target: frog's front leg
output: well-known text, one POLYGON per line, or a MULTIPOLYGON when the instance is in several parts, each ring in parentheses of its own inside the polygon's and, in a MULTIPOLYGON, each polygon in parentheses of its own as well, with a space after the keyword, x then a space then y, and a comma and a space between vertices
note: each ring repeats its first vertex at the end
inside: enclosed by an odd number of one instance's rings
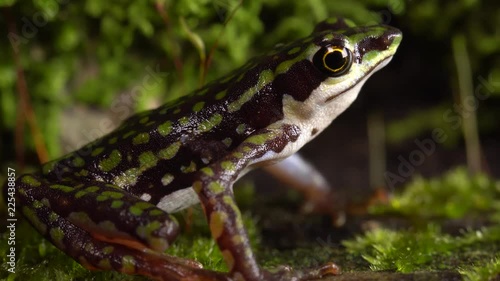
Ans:
POLYGON ((178 232, 178 225, 174 218, 154 205, 140 199, 115 186, 99 182, 89 182, 76 184, 72 182, 62 182, 54 183, 35 175, 24 175, 17 180, 17 195, 22 206, 21 211, 34 227, 58 248, 89 269, 120 271, 124 273, 145 275, 157 280, 177 281, 184 280, 228 280, 222 274, 201 269, 201 265, 196 262, 166 255, 164 251, 174 240, 178 232))
POLYGON ((198 180, 194 182, 193 187, 198 194, 210 227, 213 238, 216 240, 230 270, 230 275, 234 280, 243 281, 280 280, 278 281, 306 280, 320 278, 325 275, 338 273, 337 265, 331 264, 308 271, 292 271, 288 269, 273 273, 265 272, 258 266, 250 246, 246 232, 243 225, 241 214, 234 200, 232 188, 233 183, 241 172, 251 164, 270 159, 270 155, 280 153, 289 144, 293 143, 300 133, 298 127, 291 125, 283 125, 278 128, 266 129, 252 135, 238 146, 234 151, 219 161, 200 170, 198 180))

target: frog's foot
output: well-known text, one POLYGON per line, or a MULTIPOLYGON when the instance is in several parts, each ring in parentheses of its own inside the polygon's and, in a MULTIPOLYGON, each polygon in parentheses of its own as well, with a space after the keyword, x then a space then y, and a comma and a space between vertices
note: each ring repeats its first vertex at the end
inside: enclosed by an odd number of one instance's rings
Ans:
POLYGON ((332 263, 328 263, 324 265, 316 268, 301 270, 294 270, 288 266, 279 266, 276 270, 264 272, 264 280, 269 281, 300 281, 321 279, 322 278, 329 275, 336 275, 340 274, 340 268, 336 264, 332 263))

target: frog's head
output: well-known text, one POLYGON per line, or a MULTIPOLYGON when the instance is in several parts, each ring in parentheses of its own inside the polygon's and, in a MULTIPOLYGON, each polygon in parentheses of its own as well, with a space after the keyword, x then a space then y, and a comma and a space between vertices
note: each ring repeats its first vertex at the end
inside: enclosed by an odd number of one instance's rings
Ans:
MULTIPOLYGON (((308 69, 299 75, 289 75, 296 76, 295 80, 289 79, 289 84, 297 84, 285 86, 299 88, 306 84, 311 85, 307 94, 296 95, 284 100, 285 113, 288 110, 288 117, 295 118, 294 122, 300 122, 304 126, 317 132, 323 129, 352 103, 357 96, 362 86, 369 76, 386 65, 394 55, 402 37, 401 32, 393 27, 382 25, 357 27, 344 19, 333 19, 319 23, 310 37, 301 41, 300 51, 296 58, 297 65, 301 64, 301 69, 308 69)), ((293 66, 287 72, 293 72, 293 66)), ((299 90, 292 92, 302 94, 299 90)))

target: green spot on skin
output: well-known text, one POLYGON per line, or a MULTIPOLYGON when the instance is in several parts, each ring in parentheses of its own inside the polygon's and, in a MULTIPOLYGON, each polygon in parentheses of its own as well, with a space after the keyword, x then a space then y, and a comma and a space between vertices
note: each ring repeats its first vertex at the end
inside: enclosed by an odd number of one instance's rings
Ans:
POLYGON ((22 212, 24 215, 39 232, 43 235, 45 235, 47 231, 47 225, 42 222, 39 218, 35 211, 30 208, 26 206, 23 206, 22 208, 22 212))
POLYGON ((132 131, 134 130, 130 131, 124 134, 122 138, 125 139, 126 139, 131 136, 136 134, 136 131, 132 131))
POLYGON ((141 201, 136 203, 135 204, 134 206, 144 210, 148 209, 152 207, 153 207, 155 206, 147 202, 141 201))
POLYGON ((148 133, 141 133, 134 137, 132 141, 133 145, 136 145, 148 143, 150 137, 148 133))
POLYGON ((158 252, 163 252, 168 249, 169 245, 169 241, 167 239, 155 237, 151 237, 148 241, 149 247, 154 250, 158 252))
POLYGON ((264 134, 260 134, 262 135, 256 135, 249 137, 246 141, 246 142, 258 145, 262 145, 271 138, 268 136, 264 134))
POLYGON ((113 199, 120 199, 124 197, 124 194, 120 192, 114 191, 106 191, 102 192, 102 195, 109 197, 113 199))
POLYGON ((178 121, 181 126, 187 126, 189 123, 189 117, 185 116, 181 118, 178 121))
POLYGON ((161 210, 157 209, 152 209, 154 210, 149 211, 149 215, 154 216, 161 215, 165 213, 161 210))
POLYGON ((159 151, 159 157, 166 160, 172 159, 176 155, 178 151, 181 146, 181 142, 179 141, 172 144, 168 147, 159 151))
POLYGON ((21 182, 26 184, 32 187, 37 187, 41 185, 41 183, 36 179, 32 176, 30 175, 26 175, 21 178, 21 182))
POLYGON ((85 163, 84 159, 80 157, 77 157, 73 159, 72 164, 75 167, 83 167, 85 163))
POLYGON ((97 265, 99 269, 106 270, 111 270, 112 268, 111 264, 109 259, 105 258, 105 259, 99 261, 98 265, 97 265))
POLYGON ((228 216, 229 215, 225 213, 220 211, 214 211, 210 214, 210 218, 209 222, 212 235, 215 239, 217 239, 222 235, 224 228, 224 224, 227 220, 228 216))
POLYGON ((64 237, 64 233, 62 229, 57 227, 57 228, 51 228, 49 234, 52 239, 53 243, 60 249, 65 249, 65 246, 63 241, 64 237))
POLYGON ((106 255, 107 255, 111 254, 114 250, 114 247, 112 246, 107 246, 103 248, 102 248, 101 252, 106 255))
POLYGON ((115 209, 120 208, 123 206, 124 202, 120 200, 114 200, 113 202, 112 200, 111 207, 111 208, 115 209))
POLYGON ((94 225, 94 223, 87 213, 83 212, 72 212, 68 215, 68 219, 72 222, 79 225, 88 225, 86 226, 94 225))
POLYGON ((224 138, 226 139, 222 140, 222 142, 226 147, 230 147, 232 143, 232 139, 230 138, 224 138))
POLYGON ((205 132, 207 132, 213 129, 213 128, 221 123, 223 118, 221 114, 217 113, 213 115, 208 119, 202 121, 198 126, 197 130, 202 133, 205 132))
POLYGON ((246 73, 242 73, 242 75, 241 73, 237 80, 238 82, 242 80, 244 78, 245 74, 246 73))
POLYGON ((200 193, 203 187, 202 183, 199 181, 195 181, 192 186, 196 193, 200 193))
POLYGON ((216 100, 220 100, 224 98, 226 96, 227 92, 227 90, 223 90, 225 91, 222 91, 216 94, 215 97, 216 100))
POLYGON ((87 176, 88 174, 88 170, 84 169, 83 169, 76 173, 78 176, 87 176))
POLYGON ((104 195, 99 195, 96 197, 96 201, 100 202, 105 201, 109 199, 109 197, 104 195))
POLYGON ((232 209, 235 215, 236 221, 236 226, 240 229, 244 229, 241 213, 234 200, 235 199, 230 196, 226 195, 227 196, 223 196, 223 199, 224 203, 232 209))
POLYGON ((149 152, 145 152, 139 155, 139 160, 140 170, 143 171, 152 167, 156 166, 158 159, 151 151, 147 151, 149 152))
POLYGON ((137 228, 136 232, 138 236, 145 239, 151 237, 152 232, 153 232, 161 227, 161 223, 157 221, 153 221, 145 225, 139 226, 137 228))
POLYGON ((86 243, 84 247, 85 252, 93 252, 95 247, 94 246, 92 243, 86 243))
POLYGON ((164 175, 161 180, 162 184, 165 186, 169 185, 174 179, 174 176, 171 174, 168 173, 164 175))
POLYGON ((238 111, 242 106, 253 98, 253 96, 265 86, 274 80, 274 75, 272 70, 265 70, 260 73, 259 79, 256 85, 252 87, 242 94, 237 100, 233 102, 228 105, 228 110, 230 113, 238 111))
POLYGON ((49 215, 49 221, 53 223, 54 222, 58 220, 59 219, 59 215, 54 212, 51 212, 49 215))
POLYGON ((236 235, 232 237, 232 240, 235 245, 241 244, 245 242, 245 240, 243 236, 239 235, 236 235))
POLYGON ((196 95, 201 96, 205 95, 209 89, 210 88, 205 88, 201 90, 197 93, 196 94, 196 95))
POLYGON ((44 205, 50 207, 50 203, 48 199, 49 198, 43 198, 41 201, 44 205))
POLYGON ((74 191, 74 188, 69 186, 63 185, 53 184, 55 185, 50 185, 51 190, 52 189, 56 189, 64 192, 70 192, 74 191))
POLYGON ((174 110, 173 113, 173 114, 177 114, 181 112, 181 110, 182 109, 178 108, 174 110))
POLYGON ((143 212, 143 210, 142 209, 137 207, 134 205, 129 208, 129 212, 134 215, 136 216, 140 216, 143 212))
POLYGON ((205 104, 206 103, 202 101, 197 103, 193 106, 193 109, 192 107, 193 112, 198 112, 202 110, 205 104))
POLYGON ((246 126, 245 124, 241 124, 237 126, 236 131, 239 134, 243 134, 245 132, 246 126))
POLYGON ((115 144, 117 141, 117 137, 112 137, 114 138, 109 139, 108 143, 111 144, 115 144))
POLYGON ((113 169, 118 166, 122 159, 121 153, 116 149, 112 151, 108 157, 109 158, 104 159, 99 162, 99 167, 102 171, 107 172, 111 171, 113 169))
POLYGON ((98 191, 100 188, 97 186, 90 186, 86 188, 85 187, 85 191, 90 193, 94 193, 98 191))
POLYGON ((172 123, 171 121, 167 121, 162 124, 158 126, 158 131, 160 135, 165 136, 169 135, 172 130, 172 123))
POLYGON ((288 51, 288 55, 292 55, 299 52, 301 49, 300 47, 296 47, 292 48, 292 49, 288 51))
POLYGON ((201 173, 202 172, 206 175, 211 177, 214 176, 214 171, 209 167, 205 167, 201 169, 201 173))
POLYGON ((88 194, 88 192, 80 190, 81 191, 79 191, 75 194, 75 198, 77 198, 77 199, 82 197, 88 194))
POLYGON ((141 174, 141 170, 137 168, 132 168, 127 170, 123 173, 115 177, 113 181, 114 184, 119 187, 128 186, 134 185, 137 181, 138 176, 141 174))
POLYGON ((32 206, 36 209, 38 209, 44 206, 44 205, 41 201, 37 200, 35 200, 34 202, 33 200, 32 206))
POLYGON ((225 189, 223 185, 222 185, 218 182, 211 182, 208 186, 208 188, 212 193, 217 194, 222 193, 225 189))
POLYGON ((114 223, 108 220, 104 221, 103 221, 98 224, 99 229, 101 229, 108 233, 114 233, 118 231, 114 223))
POLYGON ((189 165, 190 166, 181 166, 181 172, 184 173, 190 173, 196 171, 196 162, 195 164, 192 160, 189 165))
POLYGON ((148 122, 149 121, 149 117, 148 116, 144 116, 146 117, 141 118, 139 122, 140 124, 144 124, 148 122))
MULTIPOLYGON (((277 66, 274 74, 277 75, 285 73, 295 64, 300 61, 306 59, 306 55, 311 52, 309 51, 311 50, 306 50, 292 59, 288 60, 282 62, 277 66)), ((315 47, 316 49, 319 47, 315 47)))
POLYGON ((132 256, 127 255, 122 257, 122 267, 121 271, 124 273, 129 274, 131 274, 135 272, 135 265, 136 263, 134 257, 132 256))
POLYGON ((52 171, 55 167, 57 165, 58 161, 52 161, 47 163, 46 163, 42 165, 42 173, 46 175, 52 171))
POLYGON ((229 171, 234 171, 235 169, 235 164, 230 161, 223 161, 221 164, 221 166, 224 170, 229 171))

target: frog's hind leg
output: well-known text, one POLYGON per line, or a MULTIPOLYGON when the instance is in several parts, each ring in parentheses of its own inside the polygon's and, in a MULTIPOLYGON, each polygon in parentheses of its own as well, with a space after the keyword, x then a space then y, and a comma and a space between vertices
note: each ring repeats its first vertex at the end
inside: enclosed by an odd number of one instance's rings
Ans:
POLYGON ((225 280, 222 274, 204 270, 196 262, 166 255, 162 252, 172 243, 178 232, 177 222, 171 216, 154 205, 144 201, 114 186, 97 182, 81 184, 74 186, 67 183, 52 184, 41 178, 31 175, 25 175, 17 180, 17 196, 22 207, 21 211, 35 228, 61 250, 89 269, 114 270, 129 274, 145 275, 157 280, 225 280))

